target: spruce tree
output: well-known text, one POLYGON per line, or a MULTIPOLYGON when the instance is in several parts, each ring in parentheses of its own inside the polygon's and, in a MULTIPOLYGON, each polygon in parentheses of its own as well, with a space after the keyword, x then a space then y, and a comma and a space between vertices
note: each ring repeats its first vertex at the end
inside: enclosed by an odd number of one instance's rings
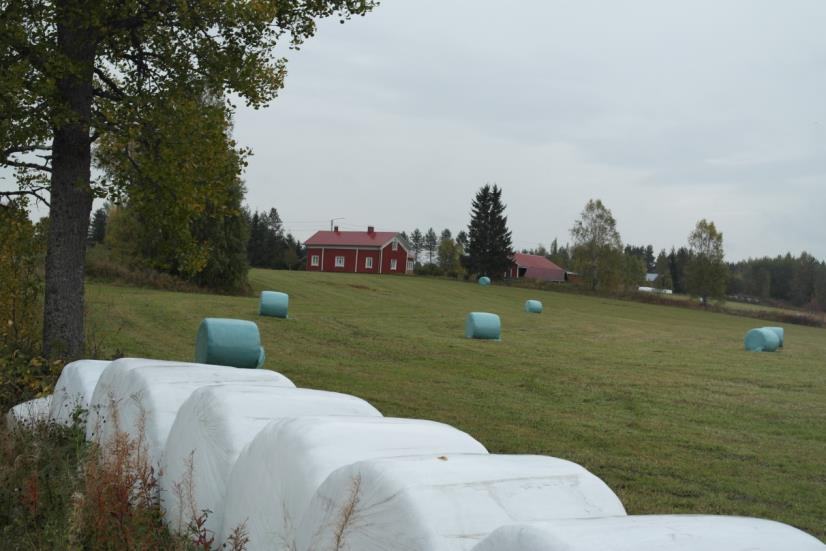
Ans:
POLYGON ((501 201, 502 189, 495 185, 486 184, 477 193, 472 203, 471 219, 468 229, 469 244, 467 249, 471 270, 476 273, 494 278, 501 278, 510 265, 513 252, 512 248, 511 233, 507 227, 507 218, 504 214, 505 206, 501 201))

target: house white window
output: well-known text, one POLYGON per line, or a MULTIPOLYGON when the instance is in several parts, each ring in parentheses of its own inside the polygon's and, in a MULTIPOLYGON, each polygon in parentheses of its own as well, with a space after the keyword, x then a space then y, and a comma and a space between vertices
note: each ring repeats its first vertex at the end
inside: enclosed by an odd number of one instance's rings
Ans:
POLYGON ((407 262, 407 271, 413 271, 414 269, 414 262, 412 259, 408 259, 407 262))
POLYGON ((367 257, 365 257, 365 269, 372 269, 373 267, 373 258, 369 256, 367 257))
POLYGON ((392 246, 392 251, 397 251, 398 249, 398 241, 394 240, 393 239, 392 246))
POLYGON ((397 260, 395 259, 391 259, 390 264, 390 269, 391 271, 395 271, 397 268, 397 260))
POLYGON ((320 266, 319 265, 319 255, 312 255, 311 258, 311 266, 316 267, 320 266))
POLYGON ((345 264, 345 257, 343 256, 336 256, 335 259, 335 267, 339 268, 343 268, 345 264))

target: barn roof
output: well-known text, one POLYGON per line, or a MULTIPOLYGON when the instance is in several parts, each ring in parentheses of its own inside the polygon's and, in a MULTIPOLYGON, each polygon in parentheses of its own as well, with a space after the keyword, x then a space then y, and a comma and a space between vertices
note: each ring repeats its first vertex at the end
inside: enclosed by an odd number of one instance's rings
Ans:
POLYGON ((529 268, 557 270, 564 270, 548 259, 543 256, 520 253, 515 253, 512 257, 513 262, 520 267, 529 268))
POLYGON ((381 247, 397 236, 404 249, 409 249, 406 241, 400 237, 398 232, 375 232, 369 233, 365 231, 318 231, 304 243, 308 246, 326 246, 367 247, 381 247))

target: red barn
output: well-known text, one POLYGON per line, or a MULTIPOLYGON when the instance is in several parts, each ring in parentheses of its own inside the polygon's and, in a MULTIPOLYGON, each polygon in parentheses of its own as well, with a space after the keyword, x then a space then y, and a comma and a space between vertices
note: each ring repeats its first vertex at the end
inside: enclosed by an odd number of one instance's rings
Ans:
POLYGON ((390 274, 401 274, 412 272, 414 267, 414 259, 407 241, 397 232, 376 232, 373 226, 369 226, 366 231, 339 231, 338 226, 332 231, 318 231, 305 242, 307 249, 307 261, 306 270, 311 271, 365 273, 390 274))
POLYGON ((515 278, 528 278, 554 282, 564 282, 566 279, 565 270, 561 268, 543 256, 520 253, 515 253, 511 258, 512 263, 505 277, 515 278))

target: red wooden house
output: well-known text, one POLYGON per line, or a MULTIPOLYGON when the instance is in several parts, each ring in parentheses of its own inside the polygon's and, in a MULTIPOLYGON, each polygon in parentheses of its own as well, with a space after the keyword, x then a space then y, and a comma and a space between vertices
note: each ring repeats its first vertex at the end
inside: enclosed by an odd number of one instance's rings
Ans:
POLYGON ((366 231, 340 231, 338 227, 331 231, 318 231, 305 242, 307 249, 307 261, 306 270, 311 271, 392 274, 401 274, 412 272, 414 267, 414 259, 408 243, 398 232, 376 232, 373 226, 369 226, 366 231))
POLYGON ((528 278, 546 281, 559 282, 566 281, 566 274, 565 270, 543 256, 520 253, 515 253, 511 258, 512 262, 511 266, 506 274, 506 277, 513 278, 528 278))

